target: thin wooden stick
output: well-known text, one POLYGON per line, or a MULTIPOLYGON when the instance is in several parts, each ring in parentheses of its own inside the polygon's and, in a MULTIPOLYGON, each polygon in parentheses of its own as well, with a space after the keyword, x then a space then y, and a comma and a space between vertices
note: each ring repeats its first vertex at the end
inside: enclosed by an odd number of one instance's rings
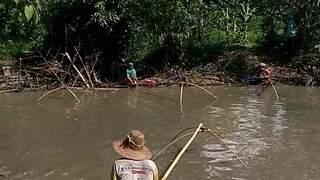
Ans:
POLYGON ((276 89, 272 81, 271 84, 276 95, 277 99, 278 101, 279 99, 279 97, 276 89))
POLYGON ((74 86, 76 83, 78 79, 79 75, 75 78, 75 79, 71 87, 75 87, 74 86))
MULTIPOLYGON (((65 85, 59 77, 56 72, 53 71, 53 69, 46 59, 46 58, 48 55, 50 53, 49 50, 46 56, 46 57, 42 56, 41 54, 41 56, 45 62, 49 67, 51 71, 56 77, 63 86, 65 86, 65 85)), ((40 52, 39 52, 40 54, 42 53, 40 52)))
POLYGON ((161 180, 166 180, 169 175, 173 169, 175 165, 176 165, 178 161, 184 153, 188 147, 192 142, 198 133, 203 124, 201 122, 198 127, 193 134, 193 135, 187 143, 180 152, 170 166, 163 177, 162 176, 161 180))
POLYGON ((246 168, 246 166, 239 156, 223 141, 217 134, 213 133, 210 129, 206 128, 204 129, 213 135, 221 141, 231 152, 235 155, 242 165, 246 168))
POLYGON ((216 96, 212 93, 206 89, 202 87, 192 83, 186 83, 186 84, 194 86, 199 88, 203 90, 209 94, 217 100, 218 100, 217 96, 216 96))
POLYGON ((67 90, 75 97, 79 104, 80 102, 80 101, 76 95, 74 94, 72 90, 69 90, 71 89, 67 87, 67 90))
POLYGON ((73 67, 77 72, 85 84, 87 88, 90 88, 90 86, 86 80, 78 69, 74 64, 71 59, 71 58, 67 52, 64 54, 66 55, 68 60, 69 60, 73 67))
POLYGON ((39 98, 37 101, 38 102, 43 98, 49 94, 58 90, 62 89, 62 87, 60 87, 49 91, 39 98))
POLYGON ((268 86, 268 84, 265 86, 263 86, 261 92, 257 95, 260 96, 268 86))
POLYGON ((194 133, 195 132, 192 132, 185 134, 178 138, 172 141, 166 146, 155 156, 154 156, 153 160, 154 160, 165 150, 176 142, 184 138, 185 137, 190 135, 194 133))
POLYGON ((180 97, 180 109, 182 113, 184 113, 183 108, 183 91, 184 83, 181 84, 180 97))
POLYGON ((92 82, 90 74, 85 64, 84 65, 84 61, 83 61, 81 56, 76 47, 74 46, 75 51, 76 51, 79 58, 84 68, 87 75, 92 88, 94 87, 93 83, 92 82))
POLYGON ((0 95, 2 93, 14 92, 18 91, 17 87, 16 89, 12 89, 0 91, 0 95))

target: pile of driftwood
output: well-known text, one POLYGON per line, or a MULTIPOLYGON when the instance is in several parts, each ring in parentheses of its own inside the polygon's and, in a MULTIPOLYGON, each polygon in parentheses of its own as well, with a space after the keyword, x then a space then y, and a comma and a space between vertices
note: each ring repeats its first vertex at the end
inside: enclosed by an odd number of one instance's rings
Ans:
POLYGON ((35 79, 28 74, 21 74, 21 72, 14 72, 10 66, 4 66, 1 68, 0 79, 0 93, 11 92, 20 91, 23 89, 31 89, 36 87, 37 86, 37 82, 36 79, 35 79))
POLYGON ((293 59, 292 65, 296 70, 297 68, 297 75, 298 73, 301 78, 299 79, 302 79, 305 86, 319 86, 320 84, 320 53, 311 53, 313 54, 308 54, 300 56, 297 57, 293 59))
POLYGON ((57 82, 57 81, 63 86, 75 87, 75 86, 79 87, 92 88, 98 87, 102 84, 95 70, 95 67, 98 60, 97 56, 83 58, 78 51, 77 48, 74 48, 76 53, 71 57, 68 52, 62 53, 59 52, 54 55, 50 54, 50 49, 45 55, 40 55, 43 63, 39 65, 32 67, 26 67, 28 69, 43 75, 43 76, 50 77, 57 82))
POLYGON ((58 52, 54 55, 48 50, 45 55, 43 52, 39 53, 41 55, 22 58, 20 58, 20 63, 19 68, 15 68, 15 72, 12 71, 10 67, 3 67, 2 77, 0 75, 0 80, 3 84, 4 81, 7 87, 6 89, 15 87, 14 83, 15 84, 19 84, 23 89, 27 86, 35 88, 39 88, 45 86, 50 89, 53 87, 61 86, 70 87, 79 87, 90 88, 101 87, 102 84, 95 70, 95 68, 98 58, 96 55, 89 57, 84 58, 81 56, 76 48, 74 48, 76 53, 70 56, 68 52, 62 53, 58 52))

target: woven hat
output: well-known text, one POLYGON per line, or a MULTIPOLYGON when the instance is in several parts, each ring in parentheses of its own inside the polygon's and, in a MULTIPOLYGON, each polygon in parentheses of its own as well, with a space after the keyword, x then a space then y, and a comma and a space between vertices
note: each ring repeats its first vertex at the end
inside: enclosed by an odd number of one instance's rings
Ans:
POLYGON ((134 64, 131 62, 128 63, 129 66, 133 66, 134 64))
POLYGON ((113 147, 116 152, 120 155, 126 158, 136 160, 146 160, 151 158, 151 152, 148 148, 144 146, 145 143, 144 138, 144 134, 141 132, 137 130, 131 130, 124 140, 120 141, 114 141, 113 143, 113 147))
POLYGON ((257 66, 262 67, 266 67, 266 64, 264 63, 259 63, 259 65, 257 66))

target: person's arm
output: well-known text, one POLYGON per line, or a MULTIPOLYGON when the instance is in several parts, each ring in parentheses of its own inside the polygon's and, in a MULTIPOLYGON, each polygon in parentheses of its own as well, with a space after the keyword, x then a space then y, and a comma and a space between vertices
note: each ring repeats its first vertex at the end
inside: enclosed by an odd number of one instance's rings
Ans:
POLYGON ((127 79, 131 82, 129 83, 133 84, 133 80, 131 79, 130 74, 127 73, 127 79))
POLYGON ((136 76, 134 79, 136 85, 137 83, 138 85, 138 80, 136 76))
POLYGON ((271 70, 272 69, 268 68, 264 70, 264 78, 269 79, 267 78, 271 78, 271 70))
POLYGON ((115 164, 114 164, 111 171, 111 180, 118 180, 118 177, 115 171, 115 164))
POLYGON ((138 81, 136 71, 137 70, 133 69, 134 72, 133 83, 137 85, 138 83, 138 81))
POLYGON ((158 174, 158 170, 156 166, 155 168, 153 178, 153 180, 159 180, 158 174))
POLYGON ((116 174, 112 169, 111 174, 111 180, 117 180, 117 175, 116 174))

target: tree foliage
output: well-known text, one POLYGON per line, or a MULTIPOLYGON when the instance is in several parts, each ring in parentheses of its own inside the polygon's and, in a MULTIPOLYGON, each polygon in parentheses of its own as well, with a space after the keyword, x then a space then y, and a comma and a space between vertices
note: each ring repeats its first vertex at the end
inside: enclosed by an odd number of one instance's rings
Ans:
MULTIPOLYGON (((51 49, 56 52, 63 51, 74 52, 74 46, 85 56, 90 56, 99 52, 102 66, 102 72, 108 72, 113 64, 121 64, 125 61, 140 61, 140 66, 159 66, 179 64, 194 65, 209 61, 216 58, 214 54, 210 53, 208 47, 217 48, 214 44, 233 45, 255 45, 271 43, 268 47, 275 47, 274 43, 285 43, 285 37, 283 30, 288 15, 294 16, 297 24, 299 43, 303 49, 319 43, 320 37, 320 6, 319 1, 311 0, 277 0, 273 1, 265 0, 199 0, 195 1, 189 0, 146 0, 142 1, 134 0, 42 0, 0 0, 0 44, 1 48, 0 53, 2 57, 8 55, 19 56, 23 50, 51 49), (200 53, 195 53, 196 49, 200 53)), ((211 49, 211 52, 222 52, 211 49)))

